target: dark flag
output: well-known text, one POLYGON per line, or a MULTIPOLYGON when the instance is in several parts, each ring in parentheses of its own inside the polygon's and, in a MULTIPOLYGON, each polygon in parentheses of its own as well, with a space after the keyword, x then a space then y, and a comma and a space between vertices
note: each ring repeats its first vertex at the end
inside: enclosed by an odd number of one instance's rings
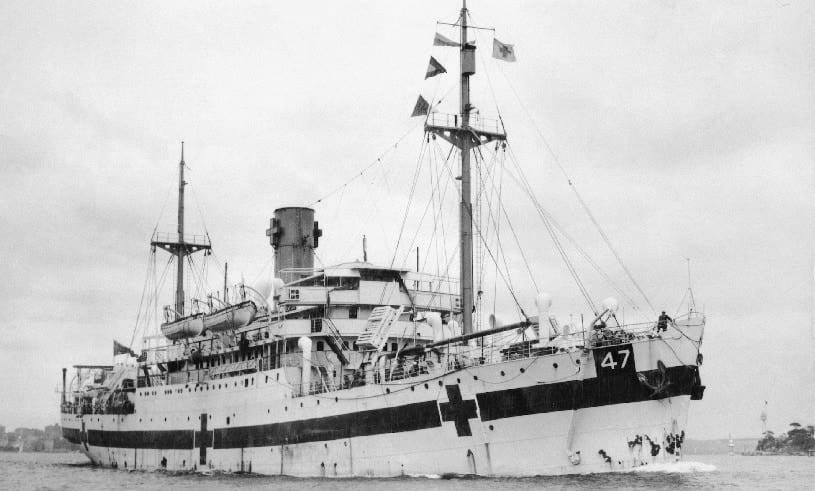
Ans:
POLYGON ((135 357, 135 353, 128 347, 114 340, 113 343, 113 355, 115 356, 123 354, 128 354, 135 357))
POLYGON ((428 67, 426 73, 425 79, 433 77, 442 73, 446 73, 447 71, 435 58, 431 56, 428 67))
POLYGON ((411 117, 426 115, 428 114, 430 106, 428 102, 420 95, 412 112, 411 117))

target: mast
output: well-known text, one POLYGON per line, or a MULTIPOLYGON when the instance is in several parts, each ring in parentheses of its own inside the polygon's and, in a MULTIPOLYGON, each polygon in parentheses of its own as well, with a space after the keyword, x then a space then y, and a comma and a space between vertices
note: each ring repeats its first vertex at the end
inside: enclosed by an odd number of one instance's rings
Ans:
POLYGON ((179 163, 178 213, 177 224, 178 242, 179 246, 176 251, 177 261, 176 296, 175 297, 175 310, 177 314, 177 318, 183 316, 184 310, 184 293, 183 282, 185 249, 184 244, 184 168, 185 164, 184 159, 184 143, 182 140, 181 145, 181 159, 179 163))
POLYGON ((470 165, 470 153, 472 149, 495 140, 506 140, 503 124, 498 120, 486 125, 484 119, 480 118, 473 125, 471 120, 470 85, 470 77, 475 74, 475 52, 476 46, 468 41, 468 29, 466 0, 463 1, 459 22, 461 42, 460 51, 460 96, 459 115, 440 115, 434 112, 430 113, 425 123, 425 131, 433 133, 460 149, 461 157, 461 199, 459 209, 460 283, 462 330, 464 335, 473 333, 474 290, 473 247, 472 179, 470 165))
MULTIPOLYGON (((462 302, 462 334, 469 334, 473 332, 473 311, 474 303, 473 299, 472 218, 470 151, 470 138, 465 136, 461 141, 461 191, 460 214, 460 291, 462 302)), ((471 73, 467 66, 469 48, 467 42, 467 13, 466 0, 464 0, 461 12, 460 84, 460 113, 462 117, 462 128, 467 128, 469 124, 470 102, 469 78, 471 73)))
POLYGON ((157 246, 175 256, 177 261, 177 270, 175 300, 174 306, 175 320, 184 317, 184 261, 185 257, 201 250, 211 250, 211 245, 207 237, 194 236, 190 241, 185 240, 184 233, 184 188, 186 184, 184 180, 184 142, 181 141, 181 159, 179 163, 179 183, 177 227, 177 236, 165 233, 155 233, 150 243, 154 251, 157 246))

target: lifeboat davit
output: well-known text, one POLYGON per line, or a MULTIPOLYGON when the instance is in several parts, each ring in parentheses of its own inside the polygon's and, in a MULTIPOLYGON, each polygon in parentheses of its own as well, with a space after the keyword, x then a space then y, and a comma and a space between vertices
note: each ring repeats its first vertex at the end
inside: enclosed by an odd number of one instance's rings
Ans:
POLYGON ((232 305, 203 316, 203 331, 219 332, 238 329, 247 325, 253 321, 257 313, 257 307, 251 300, 247 300, 238 304, 232 305))
POLYGON ((161 329, 163 335, 169 339, 173 340, 197 336, 203 332, 204 328, 204 318, 203 314, 196 314, 179 320, 162 324, 161 329))

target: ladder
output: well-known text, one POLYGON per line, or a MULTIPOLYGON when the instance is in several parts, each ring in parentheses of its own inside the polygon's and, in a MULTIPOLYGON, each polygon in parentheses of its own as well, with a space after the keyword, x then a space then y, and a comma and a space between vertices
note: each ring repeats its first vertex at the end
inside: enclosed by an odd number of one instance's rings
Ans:
POLYGON ((365 328, 356 341, 356 345, 364 349, 381 351, 388 339, 390 330, 394 324, 400 317, 404 310, 404 306, 399 306, 397 309, 389 306, 381 306, 373 309, 367 320, 365 328))
POLYGON ((323 326, 327 328, 326 333, 325 340, 333 352, 337 355, 338 359, 342 365, 346 365, 350 362, 343 351, 349 350, 333 322, 328 318, 324 318, 323 326))

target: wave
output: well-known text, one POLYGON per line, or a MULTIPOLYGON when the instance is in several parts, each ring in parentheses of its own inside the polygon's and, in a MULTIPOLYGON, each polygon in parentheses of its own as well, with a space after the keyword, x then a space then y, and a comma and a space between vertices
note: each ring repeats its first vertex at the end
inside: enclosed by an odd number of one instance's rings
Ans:
POLYGON ((713 472, 717 470, 715 465, 700 462, 686 461, 680 461, 682 462, 662 463, 657 463, 645 465, 633 469, 634 472, 672 473, 698 473, 713 472))

